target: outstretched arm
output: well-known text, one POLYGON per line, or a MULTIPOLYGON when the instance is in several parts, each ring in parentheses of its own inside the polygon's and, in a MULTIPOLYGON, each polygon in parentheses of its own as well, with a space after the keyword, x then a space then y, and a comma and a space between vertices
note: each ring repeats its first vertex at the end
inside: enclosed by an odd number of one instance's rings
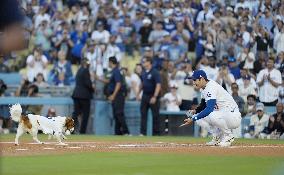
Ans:
POLYGON ((216 104, 216 99, 211 99, 209 100, 208 100, 206 104, 206 108, 202 110, 199 114, 196 115, 192 118, 194 122, 195 121, 198 120, 207 116, 212 112, 214 111, 214 107, 216 104))

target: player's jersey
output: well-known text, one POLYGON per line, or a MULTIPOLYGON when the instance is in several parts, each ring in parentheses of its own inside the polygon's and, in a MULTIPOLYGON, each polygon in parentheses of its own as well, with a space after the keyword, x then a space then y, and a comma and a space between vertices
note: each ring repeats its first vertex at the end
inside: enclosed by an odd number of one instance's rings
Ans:
POLYGON ((238 107, 232 96, 221 86, 216 82, 212 80, 209 80, 209 81, 206 85, 205 89, 202 89, 201 92, 201 98, 204 98, 206 102, 211 99, 216 99, 216 104, 214 108, 214 110, 228 110, 232 111, 234 110, 238 110, 238 107))

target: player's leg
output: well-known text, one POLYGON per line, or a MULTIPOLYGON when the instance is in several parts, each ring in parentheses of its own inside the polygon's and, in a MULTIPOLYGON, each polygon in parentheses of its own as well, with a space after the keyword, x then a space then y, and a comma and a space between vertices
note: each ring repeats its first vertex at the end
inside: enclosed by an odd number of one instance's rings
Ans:
POLYGON ((203 118, 195 122, 198 124, 198 125, 206 130, 210 133, 212 134, 212 140, 206 143, 206 145, 211 146, 217 145, 220 142, 221 138, 221 134, 220 129, 211 125, 210 122, 206 116, 205 118, 203 118))
POLYGON ((220 134, 222 135, 222 139, 220 143, 218 144, 221 146, 230 146, 231 144, 234 140, 234 136, 232 132, 231 128, 229 128, 227 123, 225 119, 223 118, 227 117, 228 113, 223 111, 214 111, 207 116, 208 120, 210 120, 211 125, 217 128, 219 128, 220 134))
POLYGON ((226 122, 229 129, 236 129, 236 128, 240 127, 242 118, 241 115, 242 114, 238 111, 231 112, 229 111, 227 112, 223 112, 225 113, 224 118, 226 122))

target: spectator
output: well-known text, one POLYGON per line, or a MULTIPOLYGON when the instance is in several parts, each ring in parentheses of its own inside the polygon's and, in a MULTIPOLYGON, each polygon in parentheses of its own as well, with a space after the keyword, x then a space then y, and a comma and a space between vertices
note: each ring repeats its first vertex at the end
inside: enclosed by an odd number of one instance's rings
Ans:
POLYGON ((21 81, 21 83, 17 90, 16 89, 15 96, 27 96, 28 94, 28 88, 30 84, 29 80, 27 78, 23 77, 21 81))
POLYGON ((278 69, 282 74, 284 71, 284 52, 280 52, 277 56, 277 57, 275 61, 275 68, 278 69))
POLYGON ((257 47, 257 52, 260 53, 258 52, 263 52, 266 56, 268 55, 268 51, 269 41, 270 39, 268 31, 264 28, 263 27, 259 27, 259 31, 255 31, 257 32, 255 35, 255 39, 257 47))
POLYGON ((256 96, 257 94, 255 86, 254 86, 252 82, 251 84, 251 80, 252 78, 248 75, 246 75, 240 79, 242 80, 241 84, 240 81, 237 81, 237 83, 239 87, 239 94, 245 101, 246 102, 248 94, 249 95, 254 95, 256 96))
POLYGON ((243 117, 244 113, 244 107, 245 103, 244 99, 240 96, 239 97, 238 90, 239 92, 239 88, 237 84, 238 83, 233 83, 231 84, 232 96, 237 104, 239 108, 239 110, 243 117))
POLYGON ((1 55, 0 58, 0 73, 9 73, 9 71, 10 71, 8 66, 5 64, 4 59, 1 55))
POLYGON ((215 52, 216 50, 215 45, 213 39, 213 35, 209 33, 206 36, 206 40, 201 42, 203 43, 202 44, 205 50, 204 49, 204 54, 205 56, 210 57, 215 56, 215 52))
POLYGON ((280 32, 277 33, 274 38, 274 46, 276 49, 276 53, 279 54, 279 53, 284 51, 284 46, 283 41, 284 43, 284 27, 282 27, 280 31, 280 32))
POLYGON ((243 49, 243 51, 237 55, 237 61, 240 63, 239 66, 241 68, 249 69, 251 72, 254 68, 254 64, 253 64, 255 60, 255 56, 253 52, 249 49, 251 49, 249 45, 246 45, 243 49))
POLYGON ((210 4, 209 2, 205 2, 203 8, 203 10, 202 10, 198 13, 197 18, 196 20, 198 24, 200 24, 204 22, 204 23, 208 22, 212 19, 214 19, 213 11, 210 8, 210 4))
POLYGON ((32 82, 38 73, 42 73, 43 74, 45 79, 47 79, 47 69, 48 61, 45 55, 43 55, 42 50, 40 46, 39 46, 35 48, 33 54, 29 56, 28 57, 26 61, 27 67, 27 76, 29 81, 32 82))
POLYGON ((175 73, 175 71, 172 75, 170 70, 172 66, 173 68, 173 62, 169 62, 168 60, 163 60, 161 64, 162 64, 159 73, 160 71, 161 83, 161 88, 160 95, 161 97, 165 95, 166 93, 170 91, 169 86, 170 77, 172 77, 175 73))
POLYGON ((229 64, 229 68, 230 72, 234 77, 235 80, 240 79, 238 78, 242 78, 241 77, 240 67, 239 67, 237 62, 236 59, 237 58, 231 57, 230 56, 228 60, 229 64))
POLYGON ((273 106, 277 104, 278 100, 278 88, 282 83, 282 79, 280 71, 274 68, 274 60, 273 58, 269 58, 267 62, 267 68, 264 69, 259 72, 257 76, 257 80, 256 80, 259 87, 259 98, 260 102, 261 102, 268 106, 273 106))
POLYGON ((89 63, 87 59, 83 59, 81 63, 81 65, 76 75, 76 84, 72 96, 74 103, 74 111, 72 115, 73 120, 74 118, 75 126, 75 132, 80 132, 81 134, 85 134, 87 128, 90 111, 91 100, 93 95, 94 90, 94 86, 91 81, 89 69, 89 63), (80 114, 82 114, 82 120, 81 125, 79 130, 79 123, 78 119, 80 114))
POLYGON ((107 22, 110 27, 110 32, 113 33, 117 33, 120 25, 123 23, 123 20, 119 15, 118 11, 115 10, 113 13, 112 17, 107 20, 107 22))
POLYGON ((264 111, 264 104, 262 103, 257 103, 256 105, 256 109, 257 113, 255 115, 251 116, 249 129, 249 133, 247 133, 243 136, 246 138, 257 138, 261 135, 260 134, 264 129, 264 128, 268 126, 268 123, 269 117, 264 111))
MULTIPOLYGON (((262 16, 259 19, 259 23, 262 27, 268 31, 272 31, 271 30, 273 26, 273 19, 271 15, 270 9, 266 8, 264 12, 262 13, 265 15, 261 15, 262 16)), ((260 16, 259 14, 256 18, 258 18, 260 16)))
POLYGON ((235 80, 234 76, 230 73, 228 67, 226 63, 223 63, 219 70, 218 77, 217 75, 217 80, 216 80, 221 86, 222 84, 222 87, 230 93, 231 89, 231 84, 236 81, 235 80))
POLYGON ((136 66, 132 75, 131 76, 131 87, 129 97, 130 100, 138 100, 140 98, 139 89, 141 85, 141 77, 143 69, 141 64, 136 64, 136 66))
POLYGON ((47 21, 45 22, 50 23, 50 16, 47 12, 47 8, 46 8, 47 6, 44 7, 43 5, 41 8, 40 6, 39 13, 35 15, 35 22, 34 22, 35 24, 35 28, 38 28, 43 21, 47 21))
POLYGON ((74 64, 80 63, 82 55, 82 50, 88 38, 89 37, 87 32, 84 32, 82 27, 80 23, 76 23, 75 30, 71 33, 70 38, 72 42, 70 44, 72 48, 71 53, 72 54, 71 63, 74 64))
POLYGON ((152 26, 151 25, 152 21, 148 18, 146 18, 141 22, 143 22, 143 26, 140 29, 138 33, 140 34, 140 44, 142 48, 145 47, 149 46, 150 44, 148 39, 150 34, 152 30, 152 26))
POLYGON ((167 50, 168 50, 169 60, 174 62, 176 66, 176 67, 180 66, 180 62, 181 64, 184 59, 186 54, 186 51, 183 46, 179 44, 179 40, 177 36, 176 36, 172 38, 172 42, 169 46, 167 50))
POLYGON ((124 22, 121 25, 119 30, 122 35, 122 37, 123 43, 125 47, 125 51, 128 55, 133 56, 134 47, 136 47, 136 34, 135 27, 132 23, 130 16, 125 16, 124 22))
MULTIPOLYGON (((29 106, 25 106, 24 110, 22 110, 28 113, 37 114, 41 114, 41 111, 43 107, 43 105, 27 105, 29 106)), ((28 87, 28 92, 27 97, 40 97, 39 93, 39 89, 37 85, 33 84, 30 84, 28 87)))
MULTIPOLYGON (((238 95, 238 91, 239 89, 237 84, 236 83, 232 83, 231 88, 232 92, 232 96, 234 100, 237 104, 239 109, 239 111, 243 117, 245 115, 244 110, 245 103, 243 99, 243 98, 238 95)), ((239 128, 233 129, 233 134, 234 132, 235 137, 239 138, 242 137, 241 130, 241 126, 237 127, 239 128)))
POLYGON ((36 77, 35 76, 34 84, 38 86, 39 87, 43 87, 43 88, 48 86, 48 83, 46 83, 42 73, 38 73, 36 77))
POLYGON ((106 46, 105 51, 103 53, 103 68, 106 69, 108 68, 108 60, 109 60, 108 58, 112 57, 116 57, 119 63, 122 60, 123 56, 122 52, 118 46, 117 46, 115 42, 117 38, 117 35, 113 34, 110 37, 109 42, 106 46))
POLYGON ((190 39, 190 34, 188 30, 184 28, 184 26, 183 22, 179 22, 176 24, 177 28, 176 30, 172 31, 171 36, 173 37, 177 37, 179 45, 184 48, 181 48, 186 51, 188 50, 188 43, 190 39))
POLYGON ((64 50, 60 50, 58 53, 58 60, 54 65, 50 73, 50 75, 54 84, 57 85, 70 85, 74 78, 73 79, 73 75, 70 61, 67 61, 66 58, 66 53, 64 50))
POLYGON ((72 39, 71 41, 71 37, 69 33, 68 29, 64 29, 62 32, 62 34, 58 34, 55 38, 55 42, 54 44, 58 51, 59 50, 63 50, 66 54, 68 57, 68 59, 71 55, 71 51, 73 44, 72 39))
POLYGON ((258 59, 256 59, 256 61, 254 63, 254 67, 253 74, 255 74, 255 75, 259 73, 261 70, 266 68, 266 57, 265 52, 260 51, 262 52, 257 52, 258 54, 258 59))
POLYGON ((216 42, 216 57, 218 61, 222 61, 223 56, 228 55, 228 51, 231 46, 232 48, 232 43, 229 38, 227 33, 226 30, 222 30, 219 32, 221 33, 216 36, 217 37, 216 42))
POLYGON ((255 114, 256 114, 256 96, 251 94, 247 96, 247 100, 245 101, 247 101, 245 105, 245 112, 243 113, 247 114, 245 115, 250 117, 255 114))
POLYGON ((90 67, 91 75, 92 77, 94 73, 95 74, 100 77, 104 76, 103 75, 103 50, 101 45, 100 44, 96 44, 94 41, 90 41, 87 45, 87 50, 85 56, 89 61, 90 63, 90 67))
POLYGON ((56 116, 56 112, 55 108, 51 107, 47 109, 49 110, 48 111, 46 116, 47 118, 56 117, 57 115, 56 116))
POLYGON ((281 103, 277 103, 276 108, 276 113, 275 113, 269 117, 268 130, 269 134, 270 135, 265 137, 269 138, 277 138, 284 139, 284 134, 283 136, 284 130, 284 121, 283 104, 281 103))
POLYGON ((168 32, 164 30, 163 29, 163 23, 160 21, 158 21, 158 22, 154 24, 154 30, 152 30, 149 36, 148 40, 149 42, 153 47, 154 52, 157 52, 160 47, 161 41, 162 43, 163 38, 168 32))
MULTIPOLYGON (((7 105, 0 105, 0 131, 1 135, 3 133, 9 133, 8 127, 9 129, 11 124, 11 123, 9 111, 9 106, 7 105), (6 126, 4 125, 5 123, 6 125, 6 126)), ((5 96, 8 94, 5 94, 6 88, 7 90, 7 85, 5 83, 1 78, 0 80, 0 98, 5 96)))
POLYGON ((147 127, 147 117, 148 109, 150 108, 152 112, 153 120, 153 135, 159 135, 159 108, 160 104, 159 99, 159 94, 161 90, 161 80, 159 72, 152 67, 152 59, 147 57, 143 59, 143 66, 145 70, 143 71, 142 76, 142 88, 143 92, 142 97, 140 109, 141 111, 141 129, 140 131, 141 135, 146 135, 147 127))
POLYGON ((34 41, 36 45, 41 45, 43 52, 47 55, 51 48, 51 44, 50 39, 51 41, 52 32, 51 28, 49 26, 48 21, 44 20, 43 20, 40 25, 39 28, 37 28, 35 35, 35 41, 34 41))
POLYGON ((177 93, 181 95, 182 99, 182 101, 180 107, 181 110, 188 110, 194 108, 194 105, 197 105, 197 94, 194 88, 192 80, 188 79, 192 74, 192 65, 190 61, 191 60, 185 60, 182 65, 180 69, 176 72, 174 79, 178 85, 177 93))
POLYGON ((218 75, 219 69, 216 65, 216 58, 214 56, 210 57, 203 56, 203 57, 197 66, 197 69, 200 69, 204 70, 208 78, 208 79, 216 81, 218 75), (199 68, 198 67, 199 65, 199 68))
POLYGON ((166 110, 169 111, 180 111, 179 105, 180 107, 182 100, 181 95, 177 93, 178 86, 176 82, 172 81, 170 83, 170 92, 166 93, 162 98, 162 101, 165 101, 166 106, 166 110))
POLYGON ((98 22, 97 25, 97 30, 93 31, 92 36, 91 34, 91 39, 94 41, 99 44, 107 44, 109 41, 110 34, 107 30, 106 31, 102 22, 98 22))

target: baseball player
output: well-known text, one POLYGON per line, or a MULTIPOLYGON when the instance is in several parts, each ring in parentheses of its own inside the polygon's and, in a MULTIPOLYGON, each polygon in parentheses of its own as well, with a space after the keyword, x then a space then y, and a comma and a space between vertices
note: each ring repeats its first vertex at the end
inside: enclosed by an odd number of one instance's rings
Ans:
POLYGON ((216 145, 225 147, 230 145, 234 141, 234 137, 232 133, 232 129, 239 127, 241 122, 241 114, 236 103, 231 95, 221 86, 213 80, 208 80, 206 73, 202 70, 197 70, 193 72, 191 79, 193 79, 195 85, 201 92, 201 102, 196 110, 189 110, 187 113, 188 118, 184 120, 186 122, 182 125, 188 125, 195 121, 199 125, 205 128, 212 133, 213 137, 212 141, 205 144, 210 145, 216 145))

